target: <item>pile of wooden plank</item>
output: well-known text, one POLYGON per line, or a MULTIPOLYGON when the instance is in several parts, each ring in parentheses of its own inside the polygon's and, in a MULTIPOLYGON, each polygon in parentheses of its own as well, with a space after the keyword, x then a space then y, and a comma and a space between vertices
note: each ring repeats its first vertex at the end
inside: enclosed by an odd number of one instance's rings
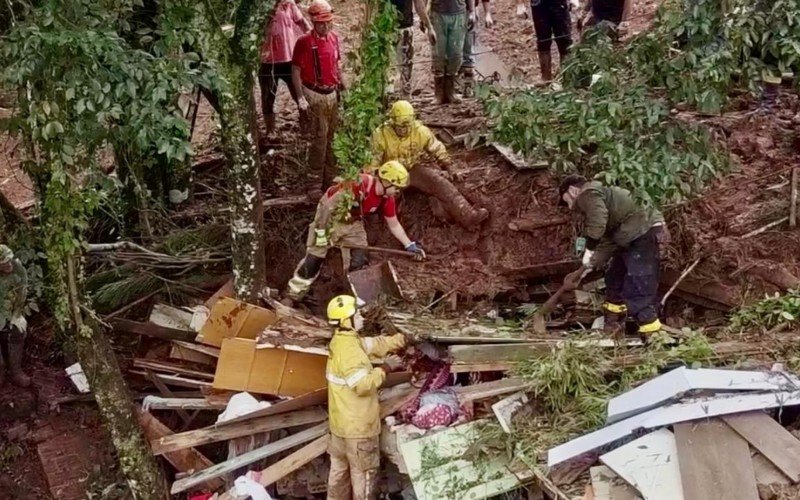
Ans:
MULTIPOLYGON (((232 480, 251 470, 264 487, 275 485, 279 494, 301 490, 309 494, 324 492, 325 452, 328 440, 326 366, 331 329, 322 320, 272 301, 264 308, 235 300, 222 291, 201 307, 182 309, 156 304, 147 322, 116 320, 116 329, 158 339, 145 356, 133 359, 129 372, 147 379, 160 393, 144 397, 139 417, 155 455, 166 460, 175 471, 172 494, 196 491, 218 492, 220 498, 233 498, 232 480), (227 420, 212 422, 227 407, 232 396, 245 391, 263 402, 253 411, 227 420)), ((551 339, 529 340, 522 331, 485 322, 445 320, 390 311, 384 333, 402 332, 412 339, 432 340, 452 359, 454 372, 497 372, 483 381, 453 388, 461 404, 467 405, 500 398, 527 388, 525 381, 504 375, 521 353, 547 352, 557 342, 551 339), (502 350, 509 345, 519 346, 518 353, 502 350)), ((380 394, 382 419, 396 413, 420 391, 409 384, 411 373, 390 373, 380 394)), ((418 449, 411 445, 402 451, 411 463, 419 463, 418 449)), ((524 475, 501 481, 495 485, 519 485, 524 475)), ((492 416, 491 406, 481 404, 481 416, 492 416)), ((464 440, 453 439, 454 447, 464 440)), ((464 430, 455 428, 456 436, 464 430)), ((451 440, 446 433, 441 439, 451 440)))
POLYGON ((584 498, 622 500, 639 498, 654 500, 697 500, 714 498, 759 499, 759 490, 787 487, 797 492, 800 481, 800 441, 774 418, 787 408, 800 405, 800 379, 782 371, 768 372, 682 368, 664 374, 610 400, 608 405, 607 426, 548 450, 548 464, 551 468, 551 475, 579 464, 589 467, 596 459, 601 463, 591 469, 592 485, 584 498))

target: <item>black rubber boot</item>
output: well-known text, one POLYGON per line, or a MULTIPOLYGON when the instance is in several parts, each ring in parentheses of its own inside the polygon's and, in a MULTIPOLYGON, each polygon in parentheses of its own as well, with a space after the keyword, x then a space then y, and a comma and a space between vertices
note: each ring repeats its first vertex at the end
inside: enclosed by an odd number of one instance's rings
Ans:
POLYGON ((544 82, 548 82, 552 81, 552 57, 550 51, 539 51, 538 56, 540 68, 542 79, 544 82))
POLYGON ((12 335, 9 337, 8 348, 8 358, 10 379, 14 385, 23 388, 29 387, 31 383, 31 378, 22 372, 22 359, 24 348, 24 335, 12 335))
POLYGON ((444 77, 434 76, 434 88, 435 102, 440 105, 447 103, 447 97, 445 93, 444 81, 444 77))
POLYGON ((452 75, 447 75, 444 80, 444 86, 446 98, 447 102, 451 103, 456 104, 461 102, 461 97, 456 93, 455 84, 455 77, 452 75))

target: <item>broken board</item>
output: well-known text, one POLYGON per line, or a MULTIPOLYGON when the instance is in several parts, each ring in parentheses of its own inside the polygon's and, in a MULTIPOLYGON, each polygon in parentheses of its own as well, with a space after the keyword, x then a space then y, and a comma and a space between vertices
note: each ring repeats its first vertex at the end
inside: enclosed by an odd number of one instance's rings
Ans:
POLYGON ((327 362, 327 356, 299 351, 277 348, 258 348, 256 341, 238 338, 227 338, 223 342, 213 384, 213 388, 273 395, 296 397, 326 387, 325 370, 327 362))
POLYGON ((403 295, 397 281, 397 275, 390 261, 385 261, 380 264, 375 265, 362 269, 349 272, 347 276, 352 290, 355 295, 367 304, 374 303, 380 296, 402 299, 403 295))
POLYGON ((521 485, 519 479, 509 470, 507 462, 501 457, 490 459, 482 457, 474 462, 469 459, 467 452, 478 438, 479 428, 487 421, 477 421, 446 429, 438 433, 400 444, 400 450, 407 468, 418 500, 438 500, 444 498, 464 498, 475 500, 491 497, 517 488, 521 485))
POLYGON ((709 369, 692 369, 680 367, 655 378, 610 400, 608 404, 608 423, 612 423, 659 406, 671 400, 676 399, 693 390, 728 391, 789 391, 798 389, 798 385, 788 375, 781 372, 767 372, 709 369))
POLYGON ((230 338, 255 339, 267 327, 277 322, 278 315, 270 310, 225 297, 218 300, 212 308, 208 319, 200 330, 196 338, 197 342, 217 347, 221 347, 224 339, 230 338))
POLYGON ((680 472, 677 457, 677 449, 673 433, 665 429, 660 429, 635 440, 610 452, 600 456, 600 461, 606 465, 629 484, 638 490, 645 500, 667 499, 672 500, 683 500, 683 495, 680 472))
POLYGON ((685 500, 731 499, 744 500, 758 500, 759 498, 749 447, 745 440, 719 419, 712 419, 695 422, 678 423, 674 427, 679 467, 685 500))
POLYGON ((763 412, 753 412, 726 416, 722 419, 727 424, 795 483, 800 482, 800 442, 787 430, 773 419, 763 412))

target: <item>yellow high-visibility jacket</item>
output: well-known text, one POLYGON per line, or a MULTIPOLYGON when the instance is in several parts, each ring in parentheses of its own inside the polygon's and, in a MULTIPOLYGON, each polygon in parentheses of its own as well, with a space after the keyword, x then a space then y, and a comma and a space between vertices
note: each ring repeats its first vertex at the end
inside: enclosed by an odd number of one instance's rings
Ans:
POLYGON ((351 330, 337 329, 330 343, 326 372, 328 388, 329 421, 331 433, 342 438, 370 438, 380 434, 380 414, 378 390, 386 378, 384 369, 373 367, 369 357, 378 358, 405 346, 405 336, 399 335, 361 338, 356 331, 351 330))
POLYGON ((388 121, 377 128, 373 133, 371 141, 372 153, 372 163, 369 168, 372 172, 384 163, 391 160, 396 160, 403 164, 408 171, 412 170, 422 155, 427 153, 437 160, 443 162, 449 162, 449 155, 443 143, 437 139, 427 126, 417 120, 412 123, 409 135, 403 138, 398 137, 391 125, 388 121))

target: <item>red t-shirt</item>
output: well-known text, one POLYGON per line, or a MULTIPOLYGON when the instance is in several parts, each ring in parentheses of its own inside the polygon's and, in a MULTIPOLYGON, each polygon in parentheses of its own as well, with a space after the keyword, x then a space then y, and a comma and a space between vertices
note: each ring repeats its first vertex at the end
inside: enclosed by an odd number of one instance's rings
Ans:
POLYGON ((354 220, 358 220, 369 214, 380 212, 385 218, 396 217, 396 202, 394 197, 387 197, 377 194, 376 187, 379 182, 377 178, 371 175, 361 173, 359 183, 349 182, 344 182, 330 187, 326 192, 325 196, 329 199, 342 189, 350 189, 355 198, 355 203, 351 210, 351 214, 354 220))
POLYGON ((301 82, 311 85, 321 87, 335 87, 340 83, 339 75, 340 50, 338 37, 334 32, 330 32, 324 37, 319 37, 313 29, 298 39, 293 51, 292 64, 301 68, 301 82), (319 56, 320 68, 320 77, 317 79, 313 49, 316 45, 319 56))

